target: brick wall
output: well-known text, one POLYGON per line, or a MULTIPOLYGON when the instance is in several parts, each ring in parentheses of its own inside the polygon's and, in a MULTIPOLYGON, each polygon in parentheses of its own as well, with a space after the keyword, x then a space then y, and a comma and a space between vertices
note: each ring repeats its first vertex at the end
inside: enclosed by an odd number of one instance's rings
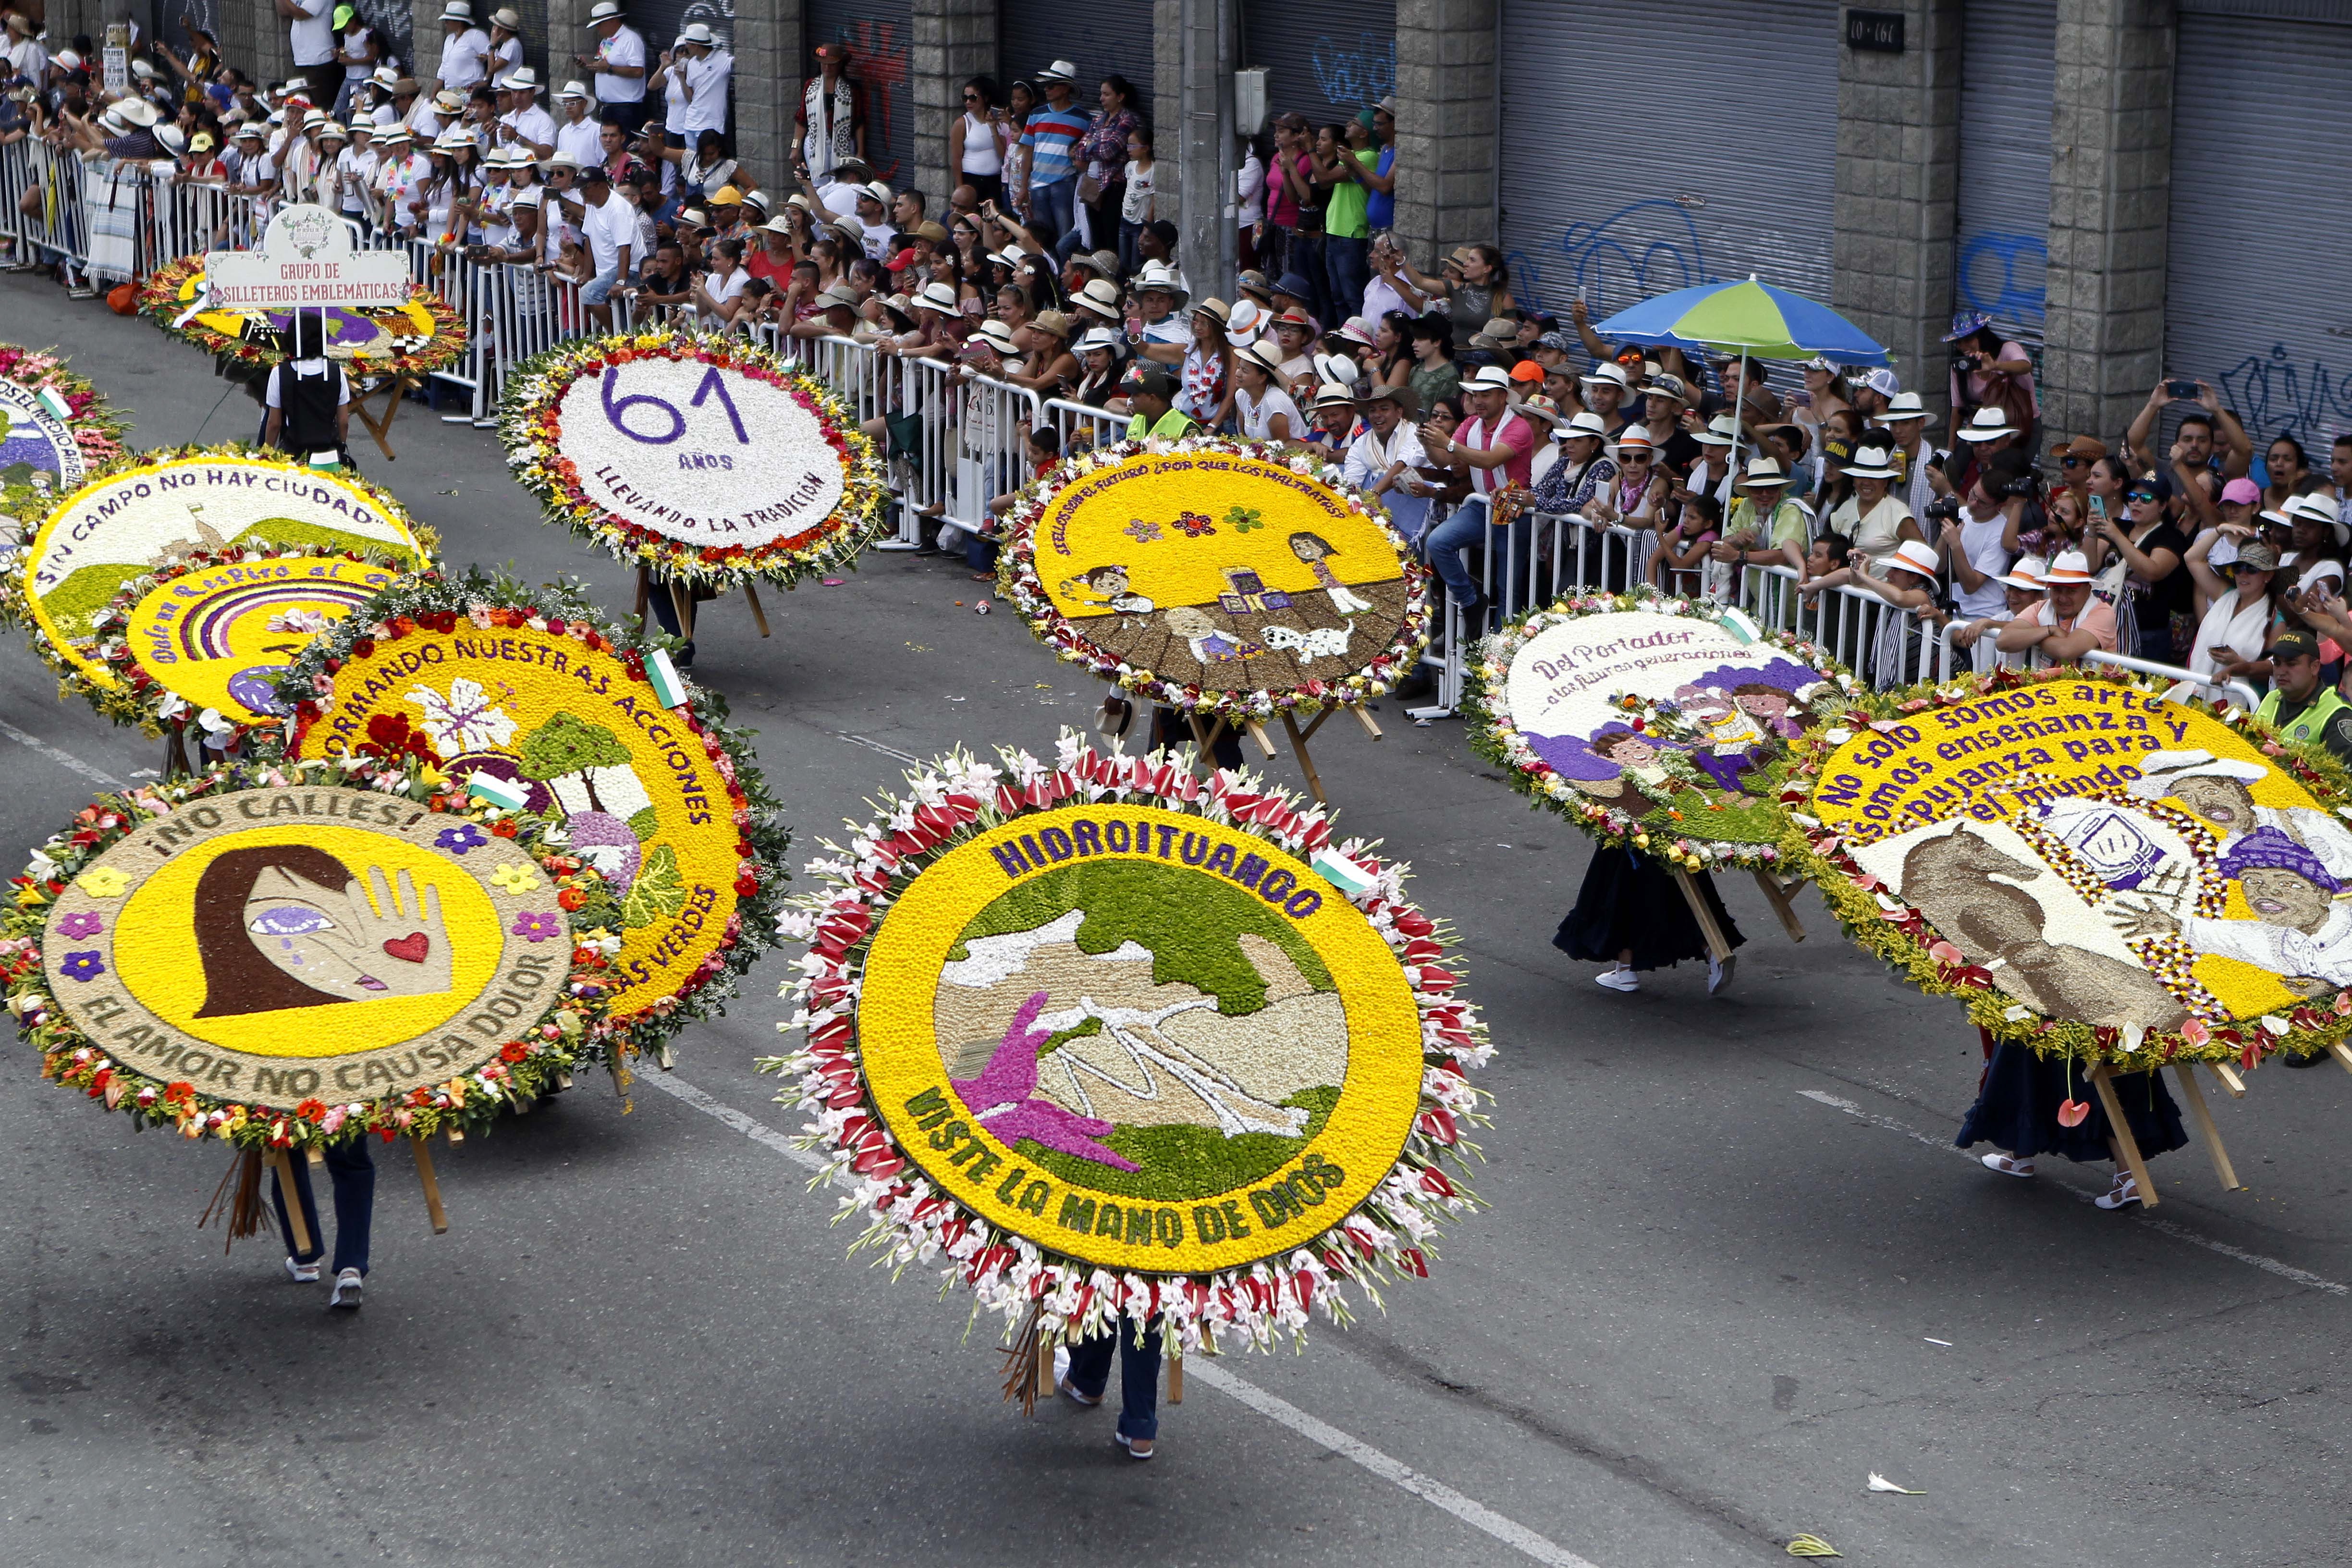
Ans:
POLYGON ((1414 263, 1433 269, 1439 255, 1463 243, 1493 243, 1496 238, 1497 125, 1497 0, 1396 0, 1397 94, 1396 230, 1414 263))
POLYGON ((913 106, 914 187, 926 194, 928 213, 936 218, 959 178, 949 166, 949 132, 953 121, 961 113, 961 84, 974 76, 994 73, 997 51, 997 0, 912 0, 912 29, 908 77, 913 106))

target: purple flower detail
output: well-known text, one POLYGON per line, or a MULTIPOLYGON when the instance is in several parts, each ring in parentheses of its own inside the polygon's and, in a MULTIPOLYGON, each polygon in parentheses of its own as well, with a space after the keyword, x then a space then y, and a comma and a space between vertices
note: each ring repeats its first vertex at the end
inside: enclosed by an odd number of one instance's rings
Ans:
POLYGON ((438 847, 454 854, 462 855, 488 842, 487 837, 473 824, 464 824, 439 831, 436 842, 438 847))
POLYGON ((107 971, 100 952, 90 951, 67 953, 59 965, 60 972, 68 978, 83 983, 89 982, 107 971))
POLYGON ((535 944, 562 935, 562 923, 559 916, 553 913, 536 913, 526 911, 517 914, 510 929, 513 933, 535 944))
POLYGON ((1095 1140, 1116 1130, 1113 1122, 1080 1116, 1050 1100, 1034 1097, 1038 1079, 1038 1050, 1053 1032, 1031 1027, 1049 996, 1043 991, 1034 994, 1017 1012, 980 1077, 969 1080, 950 1079, 953 1089, 992 1135, 1008 1147, 1024 1137, 1045 1148, 1126 1172, 1141 1168, 1095 1140))
POLYGON ((58 920, 58 931, 68 939, 85 940, 99 936, 103 931, 102 919, 92 912, 84 911, 67 915, 58 920))

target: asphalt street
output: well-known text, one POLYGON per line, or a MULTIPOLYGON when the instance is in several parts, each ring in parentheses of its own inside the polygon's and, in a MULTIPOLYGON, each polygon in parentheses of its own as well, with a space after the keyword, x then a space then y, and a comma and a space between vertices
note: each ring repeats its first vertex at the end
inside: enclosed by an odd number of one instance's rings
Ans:
MULTIPOLYGON (((845 1258, 852 1233, 782 1139, 800 1125, 752 1061, 780 1048, 782 958, 769 958, 721 1022, 689 1032, 625 1115, 603 1078, 436 1158, 454 1224, 435 1237, 404 1152, 382 1152, 373 1277, 355 1316, 289 1282, 267 1237, 235 1249, 194 1225, 225 1163, 43 1083, 29 1048, 0 1047, 0 1536, 16 1563, 1075 1564, 1536 1563, 1631 1568, 1779 1562, 1791 1535, 1816 1533, 1860 1565, 2314 1564, 2347 1562, 2351 1077, 2265 1068, 2216 1114, 2248 1190, 2225 1194, 2196 1147, 2159 1160, 2156 1214, 2097 1212, 2105 1166, 1998 1177, 1949 1147, 1981 1059, 1958 1008, 1901 989, 1801 897, 1809 939, 1791 945, 1751 884, 1723 888, 1748 942, 1727 994, 1689 964, 1620 996, 1548 945, 1586 866, 1587 840, 1520 803, 1449 721, 1417 729, 1389 701, 1380 743, 1342 724, 1318 742, 1342 821, 1414 862, 1423 903, 1455 921, 1496 1045, 1481 1214, 1456 1226, 1433 1271, 1345 1332, 1318 1326, 1304 1355, 1229 1356, 1196 1374, 1147 1466, 1112 1447, 1108 1412, 1004 1406, 992 1327, 966 1323, 968 1300, 845 1258), (1925 1495, 1871 1493, 1873 1471, 1925 1495)), ((1010 742, 1040 750, 1092 713, 1099 688, 1046 655, 956 562, 872 553, 843 585, 768 595, 769 640, 733 598, 705 607, 697 674, 750 723, 806 855, 916 757, 1010 742)), ((506 475, 494 437, 408 405, 394 426, 396 463, 362 450, 361 466, 441 532, 450 562, 509 563, 530 582, 577 574, 616 616, 632 599, 623 571, 551 526, 506 475)), ((0 338, 61 347, 132 416, 139 446, 250 435, 255 414, 195 351, 31 279, 0 279, 0 338)), ((0 856, 56 832, 97 787, 158 766, 161 746, 101 721, 12 637, 0 644, 0 856)))

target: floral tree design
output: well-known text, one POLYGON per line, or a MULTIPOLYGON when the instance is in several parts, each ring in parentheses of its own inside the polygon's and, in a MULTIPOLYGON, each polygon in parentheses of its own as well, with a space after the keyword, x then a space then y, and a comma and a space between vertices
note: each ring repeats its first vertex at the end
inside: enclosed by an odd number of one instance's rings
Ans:
POLYGON ((604 815, 606 809, 597 793, 593 769, 628 765, 630 753, 611 730, 562 712, 524 738, 518 766, 521 777, 544 784, 557 777, 575 773, 581 775, 591 810, 604 815))

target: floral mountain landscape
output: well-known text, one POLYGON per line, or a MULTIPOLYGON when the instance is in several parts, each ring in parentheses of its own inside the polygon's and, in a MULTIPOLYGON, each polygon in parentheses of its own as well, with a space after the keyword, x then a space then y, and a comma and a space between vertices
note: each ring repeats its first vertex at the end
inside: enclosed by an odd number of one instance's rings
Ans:
POLYGON ((1167 1201, 1213 1195, 1279 1167, 1319 1130, 1347 1074, 1348 1039, 1343 1002, 1314 951, 1260 901, 1180 868, 1126 861, 1070 866, 1009 892, 980 913, 950 952, 935 1001, 936 1037, 950 1077, 982 1125, 999 1123, 1024 1153, 1072 1183, 1101 1191, 1167 1201))

